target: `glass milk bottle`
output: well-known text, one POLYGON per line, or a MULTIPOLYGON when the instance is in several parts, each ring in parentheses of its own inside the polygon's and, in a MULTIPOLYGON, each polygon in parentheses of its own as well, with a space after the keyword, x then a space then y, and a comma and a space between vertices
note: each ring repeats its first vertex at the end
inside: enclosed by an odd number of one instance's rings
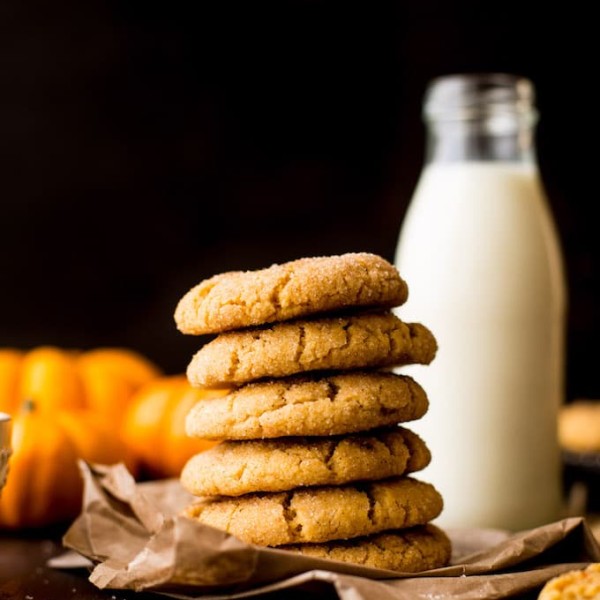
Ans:
POLYGON ((531 81, 507 74, 451 75, 432 81, 423 104, 428 131, 427 159, 400 231, 395 264, 409 285, 409 300, 396 314, 404 320, 421 322, 431 329, 439 342, 438 354, 430 366, 402 368, 422 384, 430 400, 429 413, 411 426, 425 439, 432 452, 432 463, 422 476, 436 485, 444 498, 445 508, 438 522, 444 526, 495 527, 519 530, 558 519, 561 505, 560 457, 556 429, 557 412, 563 396, 565 307, 566 299, 562 259, 556 231, 536 166, 533 137, 536 115, 531 81))

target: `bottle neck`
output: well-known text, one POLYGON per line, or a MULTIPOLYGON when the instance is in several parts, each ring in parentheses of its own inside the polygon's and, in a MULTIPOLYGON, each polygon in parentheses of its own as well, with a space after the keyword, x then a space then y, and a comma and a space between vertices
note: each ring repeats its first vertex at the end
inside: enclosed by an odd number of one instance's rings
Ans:
POLYGON ((532 114, 522 115, 507 112, 468 119, 429 119, 426 158, 427 163, 443 163, 467 161, 489 161, 523 163, 535 163, 534 132, 534 118, 532 114))

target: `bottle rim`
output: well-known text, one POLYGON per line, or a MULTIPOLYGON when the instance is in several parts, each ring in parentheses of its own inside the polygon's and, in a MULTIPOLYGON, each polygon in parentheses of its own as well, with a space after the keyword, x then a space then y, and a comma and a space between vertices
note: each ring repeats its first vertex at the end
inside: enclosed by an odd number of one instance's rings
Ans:
POLYGON ((536 121, 537 114, 535 108, 535 89, 531 80, 521 75, 499 72, 469 73, 444 75, 432 79, 427 87, 423 104, 423 114, 426 121, 439 120, 452 120, 463 121, 481 118, 502 113, 509 113, 536 121))

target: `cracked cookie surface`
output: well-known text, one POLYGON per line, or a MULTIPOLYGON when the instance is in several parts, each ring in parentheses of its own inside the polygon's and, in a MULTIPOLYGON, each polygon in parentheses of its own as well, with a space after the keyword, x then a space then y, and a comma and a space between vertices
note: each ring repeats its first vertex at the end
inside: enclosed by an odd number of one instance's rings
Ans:
POLYGON ((309 556, 353 563, 370 567, 412 573, 445 566, 449 563, 451 552, 451 543, 446 534, 436 526, 429 524, 405 530, 392 531, 347 541, 336 541, 317 544, 300 544, 280 547, 283 549, 301 553, 309 556))
POLYGON ((236 496, 254 492, 279 492, 305 486, 340 485, 350 482, 383 479, 423 469, 429 463, 430 455, 425 443, 414 432, 398 427, 393 429, 338 437, 292 438, 223 442, 191 458, 182 470, 181 483, 189 493, 199 496, 221 495, 236 496))
POLYGON ((424 389, 409 376, 375 371, 357 371, 323 376, 298 376, 244 385, 222 397, 203 399, 192 408, 186 419, 186 431, 189 436, 217 440, 246 440, 292 436, 326 436, 358 432, 418 419, 428 411, 428 400, 424 389))
POLYGON ((349 253, 344 255, 306 258, 272 266, 263 270, 222 273, 202 282, 188 291, 178 303, 175 313, 175 320, 180 332, 191 334, 210 334, 296 318, 318 313, 334 311, 351 307, 370 307, 391 308, 402 304, 407 300, 408 289, 395 267, 378 255, 366 253, 349 253))
POLYGON ((186 516, 227 532, 248 543, 270 546, 310 542, 321 542, 365 536, 391 529, 401 529, 425 524, 439 515, 443 505, 441 496, 432 485, 409 477, 403 477, 355 485, 297 489, 289 492, 249 494, 235 498, 221 497, 207 497, 185 510, 186 516))
POLYGON ((434 359, 437 349, 437 343, 432 333, 424 326, 418 323, 405 323, 389 312, 276 323, 269 327, 223 333, 201 348, 194 356, 187 369, 187 377, 191 384, 198 387, 212 387, 238 385, 259 379, 283 377, 315 370, 338 370, 387 367, 418 363, 427 365, 434 359))

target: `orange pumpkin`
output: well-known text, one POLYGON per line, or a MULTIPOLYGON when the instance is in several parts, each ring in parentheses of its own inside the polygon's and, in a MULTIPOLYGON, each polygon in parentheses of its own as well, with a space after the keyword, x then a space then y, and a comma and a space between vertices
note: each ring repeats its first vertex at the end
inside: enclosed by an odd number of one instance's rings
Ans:
POLYGON ((83 394, 82 381, 77 371, 75 353, 51 347, 39 347, 24 354, 20 366, 20 373, 17 397, 12 400, 18 404, 25 399, 33 399, 39 410, 72 409, 83 409, 86 404, 83 394))
POLYGON ((159 369, 144 357, 130 350, 118 348, 107 348, 81 352, 71 351, 45 345, 24 353, 13 349, 0 349, 0 410, 14 415, 23 399, 34 399, 39 411, 51 411, 89 408, 99 412, 116 423, 120 423, 125 405, 136 390, 144 384, 160 375, 159 369))
POLYGON ((77 359, 77 365, 82 379, 84 391, 88 407, 108 416, 118 422, 123 418, 124 408, 137 390, 145 384, 161 375, 160 370, 148 360, 140 355, 130 350, 122 349, 101 348, 82 353, 77 359))
POLYGON ((75 411, 62 411, 56 414, 56 421, 74 444, 77 452, 77 456, 87 462, 111 465, 122 461, 132 474, 136 475, 138 462, 130 448, 126 445, 110 420, 93 411, 84 409, 75 411))
POLYGON ((14 411, 18 394, 20 367, 22 360, 22 353, 16 350, 5 348, 0 348, 0 411, 11 413, 14 411))
POLYGON ((97 415, 88 411, 74 412, 60 412, 55 415, 39 411, 33 402, 28 401, 13 419, 12 452, 9 464, 9 474, 6 485, 0 497, 0 527, 13 528, 43 526, 61 522, 74 517, 80 509, 82 494, 82 483, 77 463, 78 457, 91 462, 116 463, 128 455, 128 451, 114 433, 110 424, 97 415))
POLYGON ((127 411, 123 422, 122 437, 140 460, 142 467, 151 477, 178 477, 184 465, 191 456, 214 445, 211 441, 189 438, 185 432, 185 418, 190 409, 199 401, 209 397, 222 396, 227 393, 228 389, 200 389, 192 388, 183 375, 157 378, 139 390, 135 395, 127 411))

